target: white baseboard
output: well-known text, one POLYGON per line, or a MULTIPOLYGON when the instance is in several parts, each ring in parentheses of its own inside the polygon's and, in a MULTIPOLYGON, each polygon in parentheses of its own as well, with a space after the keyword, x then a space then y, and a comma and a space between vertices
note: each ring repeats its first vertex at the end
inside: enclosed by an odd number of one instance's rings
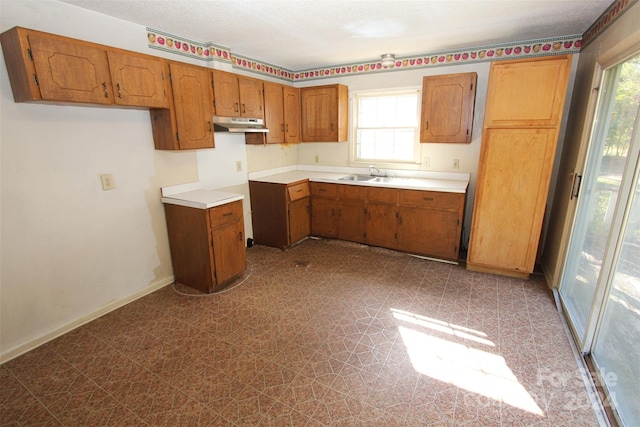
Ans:
POLYGON ((40 346, 104 315, 130 303, 157 290, 174 282, 174 277, 170 276, 159 280, 136 292, 125 298, 112 302, 57 329, 1 353, 0 354, 0 365, 40 346))

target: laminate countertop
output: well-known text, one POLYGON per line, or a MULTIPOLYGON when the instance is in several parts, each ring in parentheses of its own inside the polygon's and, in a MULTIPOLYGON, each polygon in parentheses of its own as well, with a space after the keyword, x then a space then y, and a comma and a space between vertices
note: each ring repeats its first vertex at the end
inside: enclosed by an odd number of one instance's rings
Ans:
POLYGON ((376 180, 366 181, 354 181, 342 179, 353 173, 335 172, 323 172, 300 170, 293 171, 258 177, 251 177, 249 181, 254 181, 288 185, 304 181, 333 183, 339 184, 369 186, 443 192, 460 193, 465 193, 467 190, 470 176, 466 173, 457 173, 435 172, 424 173, 419 177, 402 176, 386 177, 380 177, 376 180))
POLYGON ((230 203, 244 198, 243 194, 239 194, 214 190, 203 187, 201 183, 192 183, 161 188, 161 200, 163 203, 172 204, 201 209, 206 209, 230 203))

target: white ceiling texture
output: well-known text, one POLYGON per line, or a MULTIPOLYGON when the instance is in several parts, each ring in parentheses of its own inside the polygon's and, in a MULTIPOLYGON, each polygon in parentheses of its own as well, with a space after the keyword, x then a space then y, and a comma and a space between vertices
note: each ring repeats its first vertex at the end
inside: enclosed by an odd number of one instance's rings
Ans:
POLYGON ((321 0, 60 0, 67 3, 195 41, 225 46, 235 53, 294 71, 379 59, 383 53, 392 53, 399 57, 426 54, 432 52, 571 35, 582 35, 610 4, 611 0, 321 0))

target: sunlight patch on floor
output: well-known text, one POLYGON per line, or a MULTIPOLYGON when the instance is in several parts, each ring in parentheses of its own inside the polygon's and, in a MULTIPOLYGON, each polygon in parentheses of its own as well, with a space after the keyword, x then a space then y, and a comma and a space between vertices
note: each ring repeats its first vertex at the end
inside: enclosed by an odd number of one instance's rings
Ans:
POLYGON ((486 333, 403 311, 392 309, 394 318, 404 323, 398 328, 414 369, 418 372, 443 382, 457 386, 486 397, 538 415, 544 415, 542 410, 508 367, 504 358, 499 355, 431 335, 428 331, 435 331, 495 348, 495 344, 486 338, 486 333))

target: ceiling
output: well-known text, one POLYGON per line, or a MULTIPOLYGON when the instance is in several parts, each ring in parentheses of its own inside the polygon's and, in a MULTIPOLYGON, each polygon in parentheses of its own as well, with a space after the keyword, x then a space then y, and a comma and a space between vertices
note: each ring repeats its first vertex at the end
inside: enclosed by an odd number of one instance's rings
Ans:
POLYGON ((393 53, 397 57, 410 56, 449 50, 551 37, 583 34, 610 4, 611 0, 334 0, 60 0, 67 3, 202 43, 209 42, 229 48, 233 53, 276 65, 292 71, 379 59, 383 53, 393 53))

